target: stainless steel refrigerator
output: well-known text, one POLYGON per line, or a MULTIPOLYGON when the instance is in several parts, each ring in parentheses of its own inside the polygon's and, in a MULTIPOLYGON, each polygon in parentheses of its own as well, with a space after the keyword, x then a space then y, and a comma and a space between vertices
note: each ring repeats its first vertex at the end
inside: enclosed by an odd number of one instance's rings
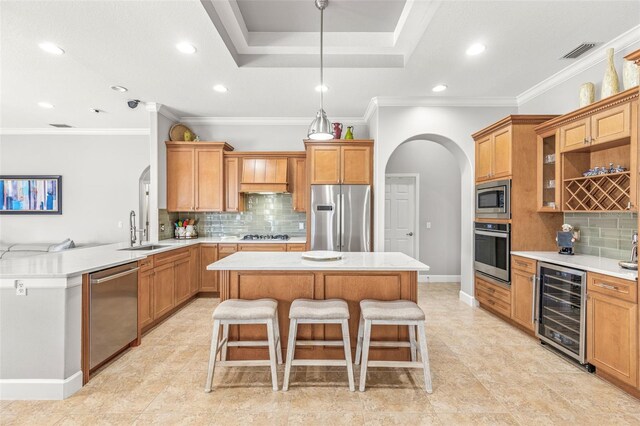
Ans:
POLYGON ((311 185, 311 250, 327 250, 349 252, 371 252, 371 190, 369 185, 311 185))

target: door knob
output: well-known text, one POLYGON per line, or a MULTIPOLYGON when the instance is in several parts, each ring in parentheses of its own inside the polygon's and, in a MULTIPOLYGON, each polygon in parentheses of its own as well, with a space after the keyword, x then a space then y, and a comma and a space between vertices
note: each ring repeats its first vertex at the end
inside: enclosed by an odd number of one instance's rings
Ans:
POLYGON ((410 232, 405 235, 409 236, 413 236, 413 232, 410 232))

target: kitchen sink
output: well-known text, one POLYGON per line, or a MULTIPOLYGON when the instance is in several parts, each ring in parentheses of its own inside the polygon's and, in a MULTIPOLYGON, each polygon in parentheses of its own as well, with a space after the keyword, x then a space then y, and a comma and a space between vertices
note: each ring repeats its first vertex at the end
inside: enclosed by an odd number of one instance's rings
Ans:
POLYGON ((120 249, 122 251, 148 251, 169 247, 168 245, 156 245, 153 244, 149 245, 145 245, 120 249))

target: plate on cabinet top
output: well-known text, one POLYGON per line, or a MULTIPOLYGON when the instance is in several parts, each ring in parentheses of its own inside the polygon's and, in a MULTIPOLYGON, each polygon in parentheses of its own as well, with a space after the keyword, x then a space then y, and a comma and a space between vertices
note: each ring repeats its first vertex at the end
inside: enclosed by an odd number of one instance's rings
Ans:
POLYGON ((335 251, 325 251, 319 250, 321 251, 308 251, 301 254, 302 258, 310 260, 338 260, 343 257, 343 253, 335 251))

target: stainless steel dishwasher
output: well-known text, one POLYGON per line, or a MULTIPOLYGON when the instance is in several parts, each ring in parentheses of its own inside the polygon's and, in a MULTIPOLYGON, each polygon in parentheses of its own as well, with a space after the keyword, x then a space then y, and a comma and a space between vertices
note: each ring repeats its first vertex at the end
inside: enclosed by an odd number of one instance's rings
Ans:
POLYGON ((90 306, 89 310, 90 320, 89 334, 90 338, 90 369, 94 368, 126 347, 137 338, 138 275, 138 264, 134 262, 103 270, 90 274, 90 306))

